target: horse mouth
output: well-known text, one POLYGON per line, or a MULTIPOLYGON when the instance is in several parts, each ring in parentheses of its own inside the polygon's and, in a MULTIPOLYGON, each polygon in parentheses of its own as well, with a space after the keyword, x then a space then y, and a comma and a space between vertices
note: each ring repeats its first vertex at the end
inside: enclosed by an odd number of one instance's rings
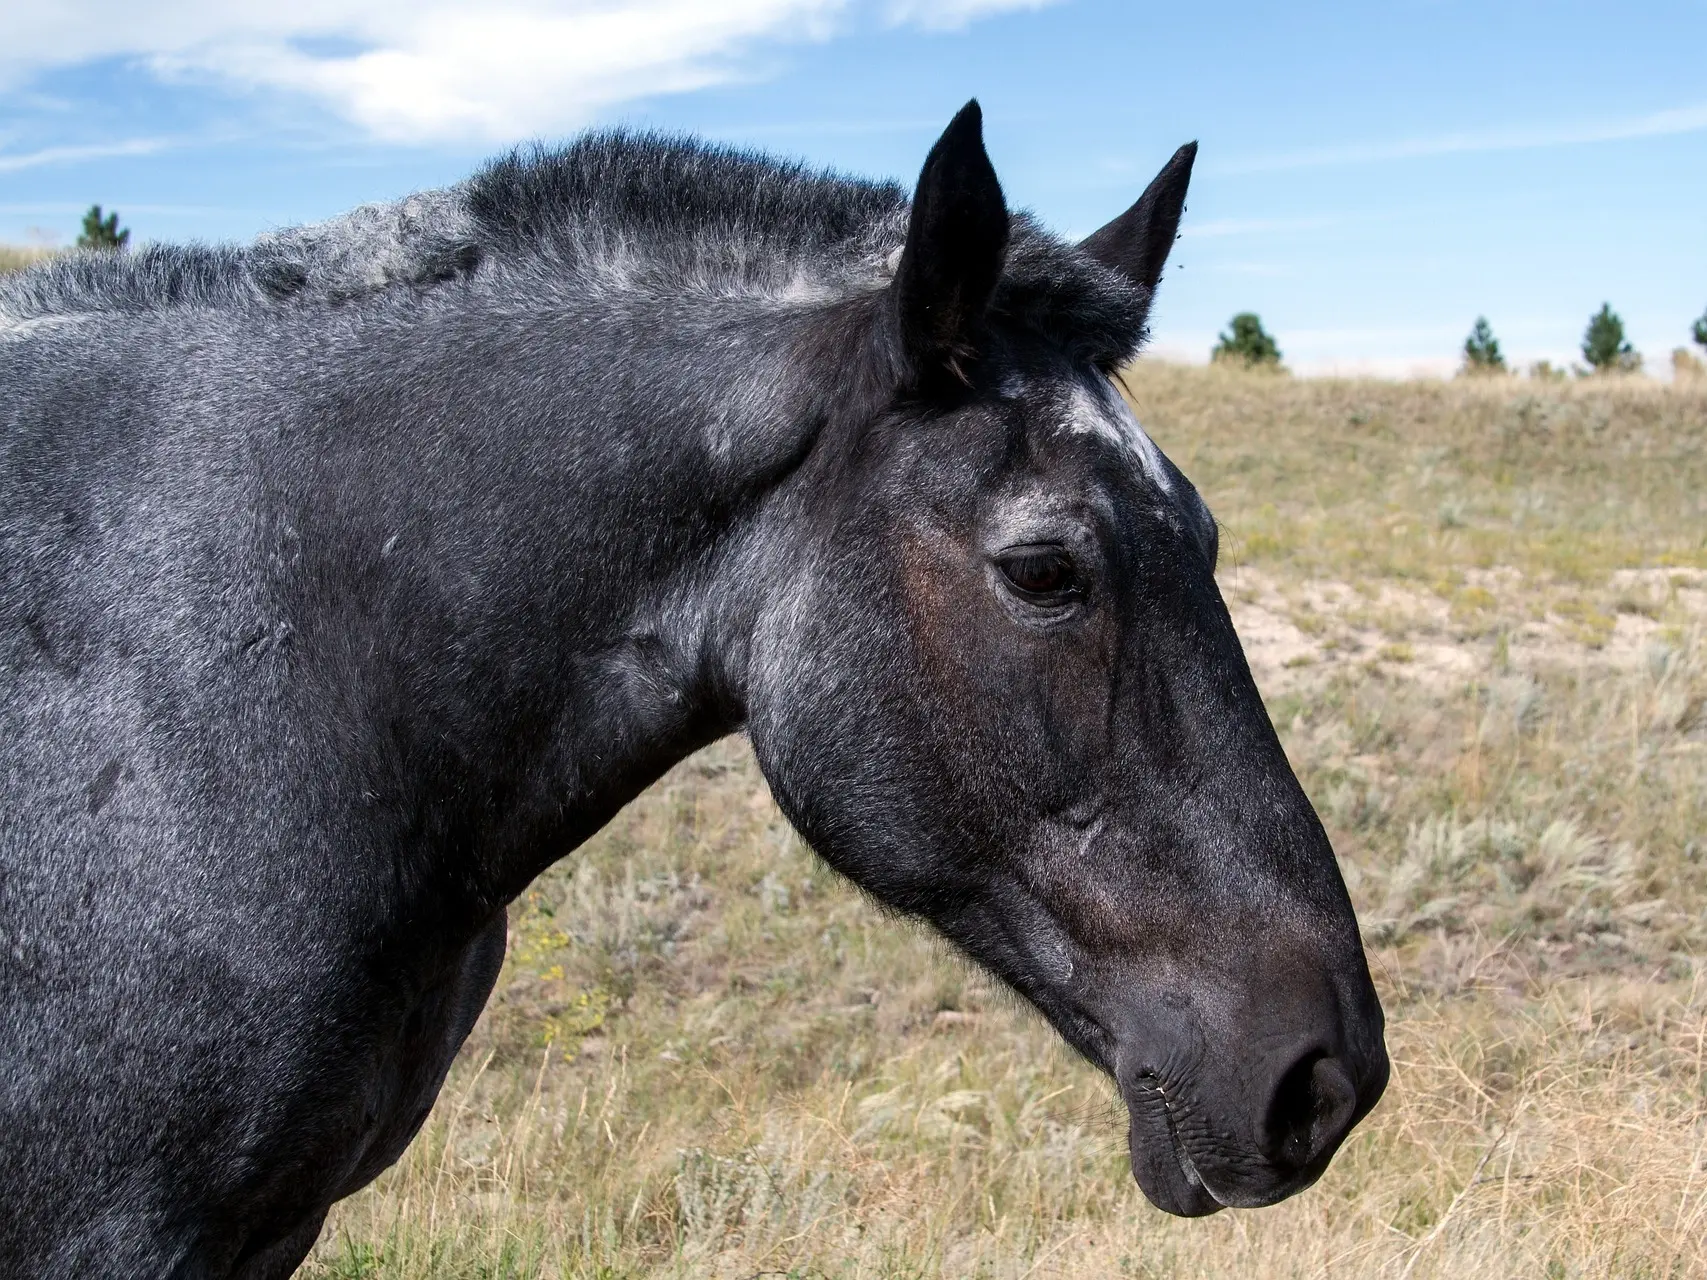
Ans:
POLYGON ((1224 1207, 1206 1187, 1180 1137, 1161 1082, 1152 1076, 1140 1078, 1128 1099, 1130 1116, 1129 1149, 1134 1176, 1143 1193, 1157 1208, 1179 1217, 1201 1217, 1214 1213, 1224 1207))

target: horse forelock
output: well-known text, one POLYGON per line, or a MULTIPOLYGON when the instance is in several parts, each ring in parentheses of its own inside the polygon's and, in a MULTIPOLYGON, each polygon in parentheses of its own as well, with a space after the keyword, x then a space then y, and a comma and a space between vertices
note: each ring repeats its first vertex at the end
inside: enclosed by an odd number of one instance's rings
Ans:
MULTIPOLYGON (((623 131, 599 131, 559 147, 516 149, 458 184, 356 209, 324 222, 270 232, 243 246, 148 245, 127 253, 76 253, 49 260, 0 282, 0 323, 91 313, 352 305, 396 294, 419 295, 456 279, 501 281, 509 296, 606 294, 746 298, 782 307, 809 307, 886 286, 906 235, 909 207, 905 190, 894 183, 862 180, 692 139, 623 131)), ((1143 338, 1148 296, 1021 214, 1015 214, 1007 264, 992 309, 1009 325, 1038 331, 1108 366, 1134 353, 1143 338)))

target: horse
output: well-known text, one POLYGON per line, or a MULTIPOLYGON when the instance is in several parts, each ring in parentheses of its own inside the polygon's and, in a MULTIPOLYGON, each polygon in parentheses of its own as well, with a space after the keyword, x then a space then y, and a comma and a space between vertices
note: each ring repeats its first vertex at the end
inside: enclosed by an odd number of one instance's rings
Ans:
POLYGON ((1276 1202, 1313 1183, 1387 1082, 1382 1013, 1332 848, 1273 731, 1215 581, 1219 530, 1201 496, 1141 427, 1113 380, 1138 349, 1183 208, 1196 144, 1181 147, 1131 208, 1075 244, 1007 208, 974 100, 952 118, 909 190, 671 136, 608 130, 508 154, 459 184, 237 245, 65 256, 0 283, 0 1204, 0 1270, 9 1276, 282 1277, 307 1256, 329 1208, 393 1164, 421 1125, 500 971, 509 902, 678 760, 743 730, 783 813, 822 859, 888 908, 926 923, 1036 1007, 1071 1047, 1113 1078, 1128 1109, 1131 1168, 1150 1201, 1183 1217, 1276 1202))

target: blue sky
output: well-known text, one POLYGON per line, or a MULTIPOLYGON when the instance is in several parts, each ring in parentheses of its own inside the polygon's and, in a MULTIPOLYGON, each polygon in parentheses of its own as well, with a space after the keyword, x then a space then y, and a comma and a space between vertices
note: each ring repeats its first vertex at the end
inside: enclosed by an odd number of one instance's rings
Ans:
POLYGON ((1590 312, 1610 300, 1656 372, 1707 307, 1707 4, 1458 3, 1157 5, 1099 0, 435 0, 60 0, 0 8, 0 241, 69 240, 90 201, 118 208, 139 239, 236 239, 458 178, 508 143, 616 122, 692 131, 862 173, 911 179, 935 134, 967 96, 983 101, 988 142, 1010 200, 1079 235, 1121 210, 1182 140, 1202 144, 1184 231, 1156 313, 1156 352, 1200 361, 1234 310, 1257 310, 1300 371, 1445 372, 1473 319, 1485 313, 1513 358, 1570 360, 1590 312))

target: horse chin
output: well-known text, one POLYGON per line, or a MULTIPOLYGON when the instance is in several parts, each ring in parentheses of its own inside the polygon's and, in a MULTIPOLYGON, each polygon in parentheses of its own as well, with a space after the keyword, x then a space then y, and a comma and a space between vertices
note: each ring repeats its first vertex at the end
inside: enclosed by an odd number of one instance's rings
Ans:
POLYGON ((1131 1108, 1129 1147, 1134 1177, 1147 1198, 1158 1208, 1173 1215, 1187 1218, 1207 1216, 1224 1207, 1205 1186, 1189 1156, 1177 1139, 1171 1121, 1163 1108, 1131 1108))

